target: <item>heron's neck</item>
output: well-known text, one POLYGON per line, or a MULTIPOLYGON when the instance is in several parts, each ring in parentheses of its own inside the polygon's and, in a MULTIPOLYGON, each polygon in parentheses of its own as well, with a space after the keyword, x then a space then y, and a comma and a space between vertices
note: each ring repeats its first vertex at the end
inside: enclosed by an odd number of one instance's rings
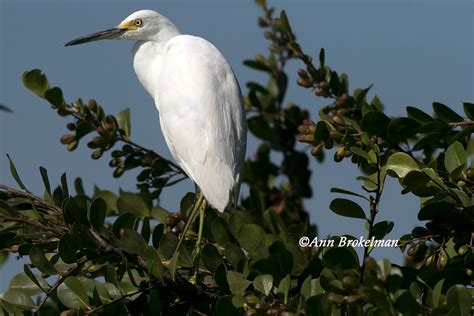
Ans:
POLYGON ((135 72, 141 84, 154 100, 155 95, 156 79, 161 70, 163 49, 167 42, 172 38, 180 34, 177 28, 171 22, 167 21, 170 24, 166 23, 157 34, 153 36, 151 40, 143 41, 138 41, 133 48, 133 64, 135 72))

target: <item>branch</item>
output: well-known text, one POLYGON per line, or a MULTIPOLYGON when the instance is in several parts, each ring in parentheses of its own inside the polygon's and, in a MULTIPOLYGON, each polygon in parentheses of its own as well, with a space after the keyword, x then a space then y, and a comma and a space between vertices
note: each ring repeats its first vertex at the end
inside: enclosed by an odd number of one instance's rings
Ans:
POLYGON ((470 126, 474 125, 474 121, 463 121, 461 122, 452 122, 448 123, 449 126, 456 127, 460 126, 462 127, 466 126, 470 126))
POLYGON ((40 222, 31 218, 23 216, 8 216, 1 214, 0 215, 0 223, 5 222, 16 222, 24 224, 46 232, 53 233, 56 237, 60 237, 64 234, 64 230, 56 227, 54 226, 47 225, 40 222))
POLYGON ((35 206, 41 208, 45 209, 50 210, 57 214, 62 214, 62 209, 57 206, 49 203, 43 199, 31 193, 32 192, 22 191, 18 190, 5 185, 0 184, 0 190, 5 192, 8 195, 12 197, 17 197, 29 199, 35 206))
MULTIPOLYGON (((369 231, 367 239, 371 239, 374 235, 373 226, 374 228, 375 219, 378 212, 378 205, 380 201, 383 190, 383 186, 381 184, 381 173, 380 160, 380 156, 381 155, 377 154, 377 187, 375 191, 375 199, 370 195, 370 217, 368 221, 369 225, 369 231)), ((370 254, 369 247, 365 247, 364 250, 363 261, 361 269, 361 282, 363 282, 365 270, 365 262, 369 255, 370 254)))

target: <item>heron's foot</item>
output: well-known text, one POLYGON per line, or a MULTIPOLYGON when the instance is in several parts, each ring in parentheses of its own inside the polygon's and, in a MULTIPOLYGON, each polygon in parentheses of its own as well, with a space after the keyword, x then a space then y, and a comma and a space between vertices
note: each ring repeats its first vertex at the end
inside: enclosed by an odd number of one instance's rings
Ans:
POLYGON ((196 271, 191 278, 188 279, 188 282, 194 285, 198 284, 197 283, 198 275, 197 271, 196 271))

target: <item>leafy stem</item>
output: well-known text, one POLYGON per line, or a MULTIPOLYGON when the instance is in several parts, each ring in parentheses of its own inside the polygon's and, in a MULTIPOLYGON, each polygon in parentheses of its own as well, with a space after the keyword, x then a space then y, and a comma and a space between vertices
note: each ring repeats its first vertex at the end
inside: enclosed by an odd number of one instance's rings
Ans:
MULTIPOLYGON (((368 230, 368 235, 367 239, 370 240, 375 234, 374 230, 375 220, 376 216, 378 212, 378 208, 381 198, 383 190, 383 182, 381 174, 382 171, 379 151, 377 149, 376 160, 376 182, 375 197, 369 195, 370 211, 370 216, 368 220, 369 227, 368 230)), ((363 262, 361 268, 361 282, 363 282, 365 269, 365 265, 368 258, 372 249, 372 248, 368 247, 364 247, 363 262)))

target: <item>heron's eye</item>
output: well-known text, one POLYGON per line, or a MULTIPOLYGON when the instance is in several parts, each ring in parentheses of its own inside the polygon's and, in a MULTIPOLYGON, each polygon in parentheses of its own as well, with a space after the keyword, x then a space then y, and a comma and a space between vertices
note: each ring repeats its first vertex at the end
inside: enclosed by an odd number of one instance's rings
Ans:
POLYGON ((143 22, 141 19, 137 19, 135 20, 134 21, 134 25, 138 27, 142 26, 143 22))

